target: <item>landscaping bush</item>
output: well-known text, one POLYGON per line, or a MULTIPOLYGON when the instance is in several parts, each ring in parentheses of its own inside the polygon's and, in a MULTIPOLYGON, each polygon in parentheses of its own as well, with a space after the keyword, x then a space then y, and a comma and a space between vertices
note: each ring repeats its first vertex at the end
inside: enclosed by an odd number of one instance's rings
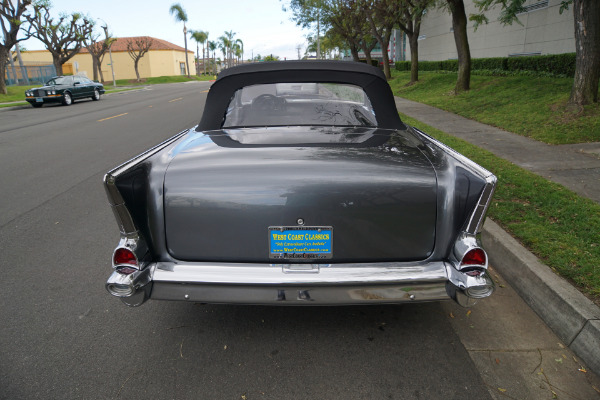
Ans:
MULTIPOLYGON (((490 75, 522 75, 524 71, 533 75, 548 76, 552 76, 573 77, 575 69, 575 53, 566 53, 562 54, 537 56, 486 58, 472 59, 472 71, 488 71, 490 75)), ((419 61, 419 71, 450 71, 454 72, 458 70, 458 60, 445 60, 443 61, 419 61)), ((402 71, 406 71, 410 70, 411 61, 402 61, 395 64, 397 70, 402 71)))

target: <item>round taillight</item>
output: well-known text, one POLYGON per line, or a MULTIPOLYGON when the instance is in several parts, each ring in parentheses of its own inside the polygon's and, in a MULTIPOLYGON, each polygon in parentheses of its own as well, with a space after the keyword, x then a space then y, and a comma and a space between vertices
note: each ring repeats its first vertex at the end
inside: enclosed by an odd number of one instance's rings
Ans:
POLYGON ((461 261, 461 266, 474 265, 486 265, 487 258, 486 254, 483 249, 479 248, 475 248, 470 250, 466 253, 461 261))
POLYGON ((113 258, 113 263, 116 267, 116 265, 127 265, 138 266, 138 261, 134 253, 130 250, 126 248, 119 248, 115 250, 113 258))

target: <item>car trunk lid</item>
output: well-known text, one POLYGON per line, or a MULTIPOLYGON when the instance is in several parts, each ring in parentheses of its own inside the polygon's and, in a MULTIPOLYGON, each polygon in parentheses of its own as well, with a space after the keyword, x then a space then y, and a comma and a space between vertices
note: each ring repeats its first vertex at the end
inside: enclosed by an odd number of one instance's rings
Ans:
MULTIPOLYGON (((168 249, 173 258, 190 261, 282 262, 273 258, 270 249, 269 228, 278 227, 316 227, 333 230, 332 249, 326 262, 416 261, 425 259, 433 252, 436 220, 436 178, 434 169, 418 147, 419 143, 406 131, 386 131, 371 129, 296 128, 241 129, 200 134, 177 147, 165 176, 164 193, 165 226, 168 249)), ((289 260, 295 262, 314 261, 309 258, 289 260)))

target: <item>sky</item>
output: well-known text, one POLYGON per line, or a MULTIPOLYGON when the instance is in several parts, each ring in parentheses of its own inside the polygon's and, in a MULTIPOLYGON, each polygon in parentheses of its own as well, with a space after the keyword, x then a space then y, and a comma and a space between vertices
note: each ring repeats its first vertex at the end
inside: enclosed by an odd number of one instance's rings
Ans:
MULTIPOLYGON (((61 13, 81 12, 98 21, 98 31, 105 21, 114 37, 149 36, 169 41, 184 48, 183 23, 177 22, 169 12, 170 6, 175 3, 180 3, 188 15, 187 30, 200 30, 209 32, 209 39, 214 41, 226 31, 234 31, 236 39, 241 39, 244 43, 244 58, 248 59, 259 54, 263 56, 271 54, 290 60, 298 58, 297 46, 302 46, 301 56, 307 46, 306 37, 309 32, 298 27, 290 20, 291 13, 282 11, 282 3, 278 0, 101 0, 52 0, 51 13, 56 17, 61 13)), ((20 43, 28 50, 45 50, 44 45, 35 38, 20 43)), ((188 33, 188 48, 196 53, 196 42, 190 39, 188 33)), ((223 55, 217 49, 217 58, 223 55)))

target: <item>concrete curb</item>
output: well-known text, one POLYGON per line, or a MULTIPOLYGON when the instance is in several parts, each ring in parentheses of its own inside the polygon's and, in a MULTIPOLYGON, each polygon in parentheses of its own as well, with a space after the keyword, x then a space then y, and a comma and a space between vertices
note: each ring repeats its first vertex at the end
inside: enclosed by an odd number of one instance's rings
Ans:
POLYGON ((485 223, 482 235, 482 240, 489 257, 490 263, 495 267, 524 300, 571 350, 595 373, 600 374, 600 308, 576 289, 569 283, 557 275, 497 224, 488 218, 485 223))

